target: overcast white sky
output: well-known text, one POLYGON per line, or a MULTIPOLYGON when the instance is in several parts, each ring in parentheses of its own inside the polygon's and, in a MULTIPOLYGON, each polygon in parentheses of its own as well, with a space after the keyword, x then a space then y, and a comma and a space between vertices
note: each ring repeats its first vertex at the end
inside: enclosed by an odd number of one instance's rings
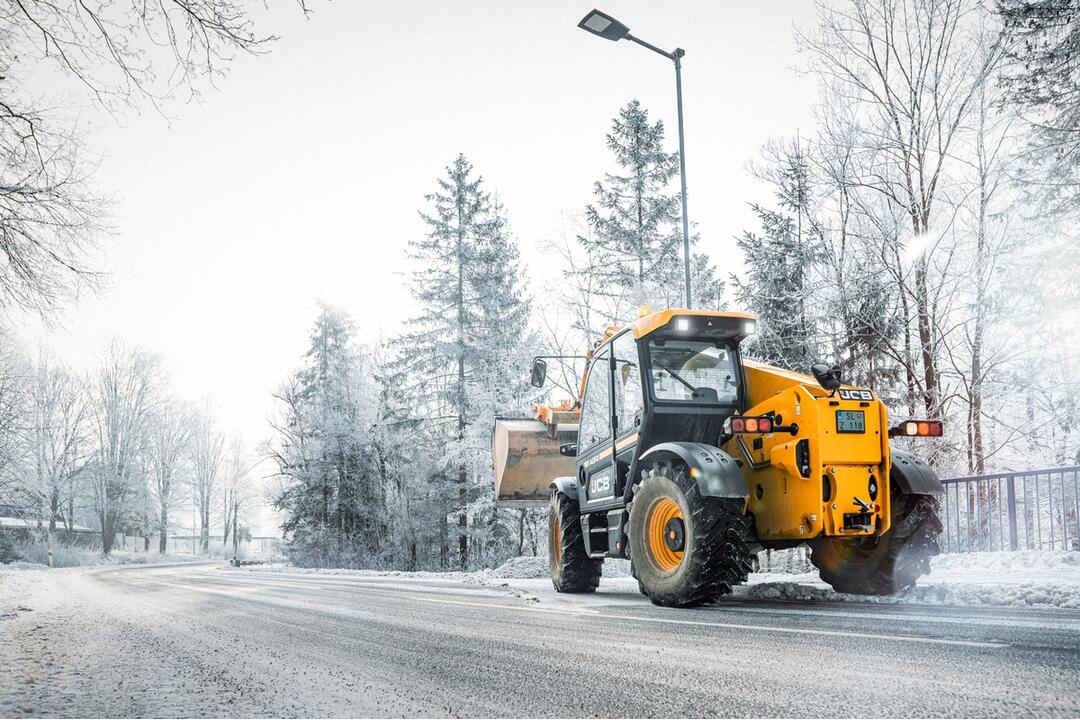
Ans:
MULTIPOLYGON (((87 145, 102 156, 95 182, 115 200, 108 289, 68 312, 51 335, 54 346, 78 367, 88 367, 105 338, 118 336, 162 354, 178 393, 189 400, 210 393, 227 425, 255 444, 267 435, 271 389, 298 365, 320 297, 351 312, 365 337, 391 336, 414 310, 401 275, 407 241, 424 231, 417 214, 437 177, 458 152, 464 152, 505 204, 537 292, 559 272, 542 248, 590 199, 591 184, 612 164, 603 138, 616 111, 634 96, 667 124, 671 149, 677 147, 672 63, 633 44, 603 41, 576 28, 590 2, 393 2, 313 0, 314 14, 306 21, 292 3, 279 0, 272 11, 255 14, 261 30, 283 36, 267 56, 239 58, 216 90, 208 88, 200 103, 171 107, 171 123, 151 111, 112 118, 91 107, 82 116, 94 126, 87 145)), ((800 75, 792 27, 813 21, 810 2, 609 2, 599 6, 629 25, 635 34, 665 48, 685 47, 684 78, 690 215, 721 275, 739 267, 732 238, 755 223, 746 203, 769 199, 744 169, 767 138, 810 128, 814 80, 800 75)))

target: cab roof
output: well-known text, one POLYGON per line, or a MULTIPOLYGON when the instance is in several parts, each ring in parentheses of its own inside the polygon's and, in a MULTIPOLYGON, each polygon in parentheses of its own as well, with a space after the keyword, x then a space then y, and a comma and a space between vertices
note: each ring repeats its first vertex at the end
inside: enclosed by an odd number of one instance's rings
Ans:
POLYGON ((643 315, 630 326, 636 338, 640 339, 659 329, 668 326, 675 317, 692 317, 711 318, 731 320, 756 321, 756 316, 746 313, 670 308, 661 311, 653 312, 643 315))

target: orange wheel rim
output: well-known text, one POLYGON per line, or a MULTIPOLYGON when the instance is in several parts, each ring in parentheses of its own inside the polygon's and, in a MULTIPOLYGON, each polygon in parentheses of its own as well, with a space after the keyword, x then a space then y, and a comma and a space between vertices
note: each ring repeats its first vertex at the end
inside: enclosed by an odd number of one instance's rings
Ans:
POLYGON ((552 551, 552 557, 557 567, 561 562, 561 556, 562 552, 561 545, 561 523, 557 514, 552 514, 549 525, 549 529, 552 551))
POLYGON ((681 508, 673 499, 664 497, 655 501, 649 509, 646 520, 646 546, 653 562, 662 573, 673 573, 680 565, 684 557, 684 550, 672 550, 668 544, 668 539, 665 534, 669 522, 674 519, 685 521, 681 508))

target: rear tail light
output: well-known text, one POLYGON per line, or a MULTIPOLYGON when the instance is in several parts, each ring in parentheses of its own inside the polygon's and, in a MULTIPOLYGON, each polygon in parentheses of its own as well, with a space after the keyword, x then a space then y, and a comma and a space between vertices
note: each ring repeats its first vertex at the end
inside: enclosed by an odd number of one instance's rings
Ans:
POLYGON ((771 417, 765 416, 732 416, 729 420, 730 433, 756 433, 763 434, 773 432, 773 421, 771 417))
POLYGON ((943 424, 941 421, 927 420, 908 420, 889 430, 889 437, 941 437, 943 434, 943 424))

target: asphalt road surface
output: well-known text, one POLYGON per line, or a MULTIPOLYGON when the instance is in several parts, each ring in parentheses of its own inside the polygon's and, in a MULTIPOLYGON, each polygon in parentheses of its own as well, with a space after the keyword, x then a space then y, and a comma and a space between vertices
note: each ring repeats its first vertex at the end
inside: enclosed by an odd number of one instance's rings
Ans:
POLYGON ((211 566, 176 566, 49 574, 47 594, 36 590, 13 615, 0 619, 0 716, 1080 716, 1080 612, 1051 610, 734 601, 696 610, 657 609, 635 593, 603 591, 583 602, 561 595, 556 601, 528 601, 507 590, 434 580, 252 572, 211 566))

